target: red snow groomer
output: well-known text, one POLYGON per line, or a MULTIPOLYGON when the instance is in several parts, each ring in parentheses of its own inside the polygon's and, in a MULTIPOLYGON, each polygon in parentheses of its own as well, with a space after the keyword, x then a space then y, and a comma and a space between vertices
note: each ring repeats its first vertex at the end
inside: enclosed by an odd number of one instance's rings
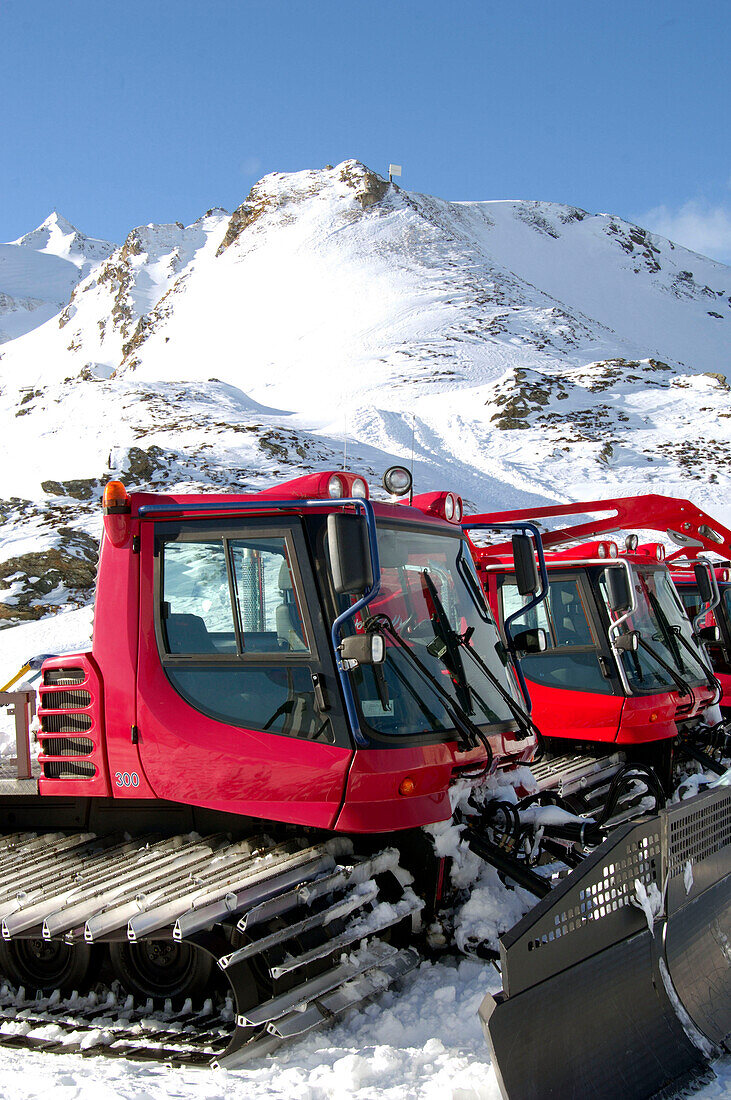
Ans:
MULTIPOLYGON (((541 899, 502 941, 504 995, 488 1026, 505 1095, 646 1095, 700 1072, 731 1032, 728 956, 731 870, 731 789, 720 786, 611 831, 541 798, 524 797, 524 776, 539 742, 460 525, 461 502, 449 492, 416 497, 411 506, 372 503, 362 477, 324 471, 251 495, 128 494, 118 481, 107 484, 92 650, 42 661, 37 762, 30 762, 27 718, 33 692, 8 692, 18 723, 18 771, 0 782, 0 971, 21 989, 0 994, 0 1040, 39 1047, 235 1067, 362 1004, 418 965, 430 923, 441 920, 452 902, 446 861, 434 853, 428 826, 454 820, 472 850, 541 899), (53 995, 116 978, 135 1000, 53 995), (202 1000, 222 983, 230 997, 202 1000), (517 768, 513 801, 504 795, 517 768)), ((538 588, 532 542, 519 530, 513 534, 517 585, 524 593, 538 588)), ((388 490, 409 491, 408 471, 396 469, 385 479, 388 490)))
POLYGON ((724 553, 728 553, 731 543, 731 531, 709 518, 702 526, 701 537, 685 543, 685 549, 676 551, 668 556, 667 560, 675 585, 698 634, 707 646, 715 674, 722 688, 721 709, 726 719, 731 718, 731 560, 708 559, 705 563, 700 556, 702 550, 718 553, 725 547, 724 553), (704 575, 704 565, 710 568, 710 591, 704 575))
POLYGON ((719 603, 712 562, 699 557, 687 571, 697 608, 693 625, 673 583, 662 542, 640 544, 636 530, 659 532, 685 547, 723 549, 731 534, 688 502, 654 495, 603 501, 583 502, 477 516, 475 522, 530 522, 597 513, 593 520, 541 532, 546 566, 547 600, 529 609, 517 586, 509 543, 476 548, 474 554, 492 609, 514 640, 533 705, 533 716, 545 737, 548 752, 540 782, 572 793, 596 811, 596 799, 606 788, 600 777, 617 783, 622 767, 629 781, 645 772, 650 784, 656 775, 667 796, 673 789, 673 761, 676 753, 694 756, 721 775, 728 734, 725 722, 709 720, 723 690, 705 647, 717 632, 699 629, 699 619, 719 603), (629 530, 623 545, 602 536, 629 530))
MULTIPOLYGON (((533 702, 532 715, 544 734, 545 758, 531 767, 543 793, 558 795, 557 803, 607 825, 636 816, 653 795, 657 809, 672 788, 672 756, 678 747, 727 779, 728 761, 718 762, 728 738, 725 724, 705 722, 703 714, 719 700, 720 688, 702 644, 717 637, 693 631, 671 579, 662 543, 640 544, 637 534, 629 534, 623 547, 602 535, 627 529, 660 531, 677 544, 726 554, 731 550, 730 533, 688 502, 652 496, 561 505, 465 517, 464 527, 511 523, 538 536, 537 520, 600 513, 596 519, 541 533, 538 549, 543 600, 519 579, 521 547, 500 543, 473 549, 483 585, 513 654, 519 656, 525 696, 533 702)), ((608 1046, 630 1040, 624 1022, 653 1033, 659 1044, 637 1067, 637 1076, 625 1075, 626 1063, 609 1075, 615 1095, 647 1096, 657 1088, 658 1062, 669 1056, 674 1041, 661 1020, 662 989, 672 993, 667 978, 685 951, 684 976, 694 987, 692 1021, 726 1012, 731 1005, 731 983, 709 941, 716 933, 716 905, 730 906, 729 886, 704 880, 690 907, 674 856, 664 866, 670 880, 660 887, 657 903, 664 918, 664 950, 658 950, 657 933, 586 944, 580 968, 571 953, 576 917, 599 904, 618 924, 615 873, 621 875, 639 850, 653 862, 657 838, 677 836, 679 826, 670 824, 668 833, 627 824, 627 838, 605 888, 568 894, 560 905, 551 895, 549 912, 541 913, 541 903, 501 939, 505 994, 495 1003, 488 997, 480 1010, 486 1031, 501 1068, 505 1090, 520 1096, 592 1095, 597 1085, 589 1073, 578 1081, 562 1079, 556 1065, 570 1054, 570 1042, 562 1037, 574 1027, 584 1050, 595 1050, 603 1074, 608 1046), (507 1065, 503 1055, 519 1030, 529 1044, 524 1063, 507 1065), (608 998, 625 1021, 615 1029, 602 1013, 593 1011, 591 997, 608 998), (701 995, 695 966, 712 981, 701 995), (542 1092, 540 1072, 561 1090, 542 1092), (641 1019, 646 1009, 654 1024, 641 1019)), ((713 565, 695 559, 692 574, 701 615, 715 605, 713 565)), ((713 865, 729 839, 711 845, 708 855, 713 865)), ((731 921, 727 913, 722 919, 724 942, 731 921)), ((695 882, 690 859, 687 882, 695 882)), ((731 838, 731 822, 721 830, 731 838)))

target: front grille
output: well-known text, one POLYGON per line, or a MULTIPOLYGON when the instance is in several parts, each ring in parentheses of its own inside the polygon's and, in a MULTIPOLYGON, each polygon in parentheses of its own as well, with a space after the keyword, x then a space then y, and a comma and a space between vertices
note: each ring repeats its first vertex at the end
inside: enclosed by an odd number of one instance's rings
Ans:
POLYGON ((42 751, 46 754, 52 756, 67 756, 74 757, 85 756, 91 753, 93 749, 93 743, 90 739, 81 737, 69 738, 50 737, 42 739, 42 751))
POLYGON ((91 716, 84 714, 44 714, 41 718, 41 728, 43 733, 71 733, 84 732, 90 729, 92 724, 91 716))
POLYGON ((67 691, 45 692, 42 695, 42 707, 45 709, 71 709, 88 707, 91 702, 91 693, 85 690, 77 690, 75 691, 67 691))
POLYGON ((53 779, 76 778, 82 777, 84 778, 93 777, 96 770, 94 764, 86 762, 79 762, 55 761, 43 763, 43 771, 44 777, 53 779))
POLYGON ((83 682, 85 678, 85 672, 81 669, 73 668, 67 669, 49 669, 44 672, 44 684, 49 686, 78 684, 83 682))

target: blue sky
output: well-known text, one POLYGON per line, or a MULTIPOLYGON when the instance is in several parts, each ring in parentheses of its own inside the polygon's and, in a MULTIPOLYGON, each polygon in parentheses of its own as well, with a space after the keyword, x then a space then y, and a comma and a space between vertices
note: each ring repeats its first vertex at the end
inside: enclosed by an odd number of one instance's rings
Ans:
POLYGON ((54 207, 87 234, 119 241, 137 224, 178 220, 188 224, 211 206, 236 207, 256 179, 268 172, 318 167, 354 156, 383 173, 391 160, 404 166, 402 186, 452 199, 537 198, 564 202, 641 221, 731 263, 731 152, 729 144, 731 5, 725 0, 554 1, 402 0, 369 5, 360 0, 120 0, 0 0, 2 154, 0 158, 0 240, 11 240, 38 224, 54 207))

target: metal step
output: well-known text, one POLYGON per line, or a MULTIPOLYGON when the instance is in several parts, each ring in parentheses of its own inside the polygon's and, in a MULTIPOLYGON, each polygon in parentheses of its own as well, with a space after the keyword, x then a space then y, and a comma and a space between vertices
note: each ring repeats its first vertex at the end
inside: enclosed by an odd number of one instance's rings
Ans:
POLYGON ((540 791, 554 791, 562 797, 567 798, 575 794, 586 796, 591 790, 604 784, 607 788, 613 777, 623 766, 625 760, 620 753, 613 753, 599 757, 589 754, 569 754, 557 756, 547 756, 536 764, 531 764, 531 772, 540 791))

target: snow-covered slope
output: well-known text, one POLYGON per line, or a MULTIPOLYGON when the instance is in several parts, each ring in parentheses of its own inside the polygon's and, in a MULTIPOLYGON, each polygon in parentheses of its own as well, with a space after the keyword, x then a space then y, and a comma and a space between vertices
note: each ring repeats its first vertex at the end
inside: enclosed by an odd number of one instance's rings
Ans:
POLYGON ((16 338, 49 320, 67 303, 75 286, 97 264, 108 257, 116 247, 111 243, 86 237, 55 211, 39 227, 10 244, 0 244, 0 344, 16 338))
POLYGON ((450 486, 480 508, 653 490, 691 497, 728 521, 731 477, 728 334, 731 329, 731 270, 617 218, 541 202, 451 202, 399 190, 354 160, 331 169, 265 177, 232 215, 214 208, 188 227, 177 224, 134 228, 120 248, 86 240, 57 216, 6 249, 39 267, 18 269, 16 283, 60 305, 52 318, 4 345, 0 354, 0 491, 5 522, 0 529, 0 619, 29 618, 89 594, 101 485, 114 473, 134 484, 254 487, 313 468, 339 465, 347 430, 349 464, 376 480, 387 463, 414 455, 417 489, 450 486))

